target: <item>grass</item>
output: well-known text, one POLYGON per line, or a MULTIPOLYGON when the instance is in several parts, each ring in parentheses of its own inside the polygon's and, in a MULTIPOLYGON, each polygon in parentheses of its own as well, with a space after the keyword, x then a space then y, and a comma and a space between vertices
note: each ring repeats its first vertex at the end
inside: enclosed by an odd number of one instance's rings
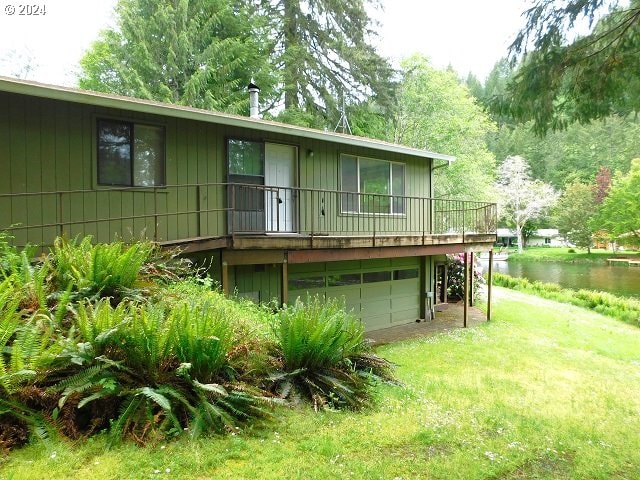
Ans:
POLYGON ((293 479, 353 478, 357 479, 478 478, 566 478, 623 479, 640 477, 640 403, 640 350, 640 329, 568 304, 549 308, 533 297, 498 288, 492 322, 469 330, 458 330, 428 338, 401 342, 381 347, 377 352, 399 365, 397 373, 404 386, 378 385, 376 406, 361 413, 324 411, 317 414, 307 407, 281 411, 279 422, 269 428, 187 442, 156 443, 143 448, 126 443, 105 451, 106 439, 102 436, 73 443, 53 439, 17 450, 0 461, 0 478, 13 480, 31 478, 228 478, 293 479))
POLYGON ((519 262, 534 261, 548 261, 561 262, 584 263, 606 263, 607 258, 617 258, 638 257, 638 253, 627 251, 619 251, 614 254, 611 250, 599 249, 592 249, 590 254, 585 250, 575 248, 571 249, 566 247, 528 247, 520 255, 516 250, 509 253, 509 261, 519 262), (574 253, 569 251, 574 249, 574 253))
POLYGON ((496 273, 493 277, 494 285, 500 286, 532 294, 558 302, 570 304, 589 309, 631 324, 640 327, 640 300, 619 296, 606 292, 582 289, 576 290, 562 287, 558 284, 533 281, 523 278, 512 277, 508 275, 496 273))

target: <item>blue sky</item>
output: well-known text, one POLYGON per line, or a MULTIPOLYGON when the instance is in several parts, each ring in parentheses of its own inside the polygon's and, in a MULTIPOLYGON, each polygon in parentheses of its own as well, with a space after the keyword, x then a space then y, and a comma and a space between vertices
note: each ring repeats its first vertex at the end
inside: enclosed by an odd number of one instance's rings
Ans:
MULTIPOLYGON (((444 68, 450 64, 462 75, 472 72, 481 79, 485 78, 495 62, 505 54, 510 41, 522 24, 520 16, 525 7, 525 0, 381 0, 385 11, 374 13, 381 23, 378 48, 385 55, 397 60, 416 52, 425 53, 436 67, 444 68)), ((101 29, 113 24, 112 10, 117 0, 41 0, 33 3, 45 7, 46 15, 32 16, 8 15, 12 7, 18 7, 20 1, 0 0, 0 76, 16 72, 16 65, 6 59, 17 58, 19 62, 30 56, 34 69, 27 78, 41 82, 74 86, 79 60, 101 29)))

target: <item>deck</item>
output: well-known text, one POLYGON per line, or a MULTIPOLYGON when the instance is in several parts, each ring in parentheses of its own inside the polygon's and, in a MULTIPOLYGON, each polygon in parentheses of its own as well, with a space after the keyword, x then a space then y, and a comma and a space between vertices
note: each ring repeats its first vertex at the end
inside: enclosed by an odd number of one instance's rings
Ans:
POLYGON ((494 243, 497 228, 495 203, 398 195, 360 193, 332 190, 224 183, 203 183, 130 188, 109 188, 42 192, 0 193, 0 230, 6 230, 15 237, 16 245, 34 244, 48 247, 56 236, 74 237, 92 235, 95 241, 132 240, 144 237, 166 245, 180 245, 192 251, 216 248, 305 250, 374 248, 490 244, 494 243))

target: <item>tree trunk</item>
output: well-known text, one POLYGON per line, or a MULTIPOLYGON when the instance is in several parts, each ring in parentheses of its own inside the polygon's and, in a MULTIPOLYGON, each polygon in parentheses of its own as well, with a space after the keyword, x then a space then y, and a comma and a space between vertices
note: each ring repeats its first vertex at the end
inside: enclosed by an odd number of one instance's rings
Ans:
POLYGON ((285 109, 294 108, 299 107, 298 96, 298 88, 297 88, 299 77, 297 65, 293 59, 296 57, 294 51, 299 42, 299 28, 298 24, 299 6, 298 0, 283 0, 284 30, 283 78, 284 84, 284 91, 285 109))
POLYGON ((523 243, 522 226, 519 224, 516 225, 516 230, 518 245, 518 253, 522 253, 523 251, 523 243))

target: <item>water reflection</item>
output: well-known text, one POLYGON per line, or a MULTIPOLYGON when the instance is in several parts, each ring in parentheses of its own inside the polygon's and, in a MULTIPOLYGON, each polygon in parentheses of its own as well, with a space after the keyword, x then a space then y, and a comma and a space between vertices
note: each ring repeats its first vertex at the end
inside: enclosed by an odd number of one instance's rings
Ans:
MULTIPOLYGON (((502 262, 494 262, 494 271, 516 277, 526 278, 533 281, 539 281, 551 283, 556 283, 568 288, 598 290, 620 295, 640 298, 640 268, 636 267, 583 264, 540 262, 529 262, 525 263, 500 261, 502 262)), ((483 267, 486 271, 487 262, 483 261, 483 267)))

